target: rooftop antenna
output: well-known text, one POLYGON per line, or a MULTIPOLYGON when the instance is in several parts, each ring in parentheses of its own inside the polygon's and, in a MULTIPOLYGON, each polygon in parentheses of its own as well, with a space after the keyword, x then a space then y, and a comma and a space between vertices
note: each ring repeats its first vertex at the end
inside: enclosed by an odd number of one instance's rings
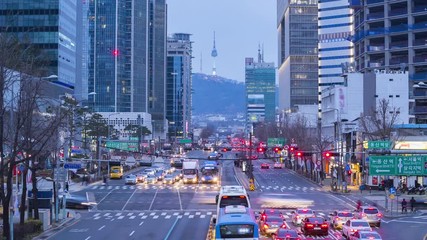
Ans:
POLYGON ((216 48, 215 37, 215 32, 214 30, 213 47, 211 54, 211 55, 214 59, 212 73, 212 75, 214 75, 215 77, 216 73, 216 63, 215 63, 217 55, 218 55, 216 48))
POLYGON ((262 57, 261 56, 260 43, 258 45, 258 63, 262 63, 261 62, 262 57))

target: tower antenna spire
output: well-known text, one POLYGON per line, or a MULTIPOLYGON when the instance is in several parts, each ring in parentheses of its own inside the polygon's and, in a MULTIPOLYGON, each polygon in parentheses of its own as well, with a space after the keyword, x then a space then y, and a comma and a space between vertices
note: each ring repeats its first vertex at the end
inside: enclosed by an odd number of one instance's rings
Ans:
POLYGON ((215 60, 218 54, 216 48, 215 36, 215 32, 214 30, 213 41, 213 48, 211 53, 211 57, 212 56, 214 61, 213 64, 212 75, 214 75, 215 77, 216 73, 216 65, 215 60))

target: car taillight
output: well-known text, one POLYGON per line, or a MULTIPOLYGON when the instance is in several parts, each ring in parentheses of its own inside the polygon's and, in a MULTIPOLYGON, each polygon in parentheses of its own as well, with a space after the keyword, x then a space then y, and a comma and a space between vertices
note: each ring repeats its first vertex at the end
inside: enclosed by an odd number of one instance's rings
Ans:
POLYGON ((287 225, 286 224, 282 224, 281 228, 287 228, 287 225))
POLYGON ((354 229, 349 230, 352 232, 356 232, 358 230, 354 229))
POLYGON ((382 215, 383 214, 379 213, 378 212, 377 217, 382 217, 382 215))
POLYGON ((297 214, 296 218, 300 218, 299 214, 298 216, 297 214))
POLYGON ((321 228, 328 228, 328 224, 321 224, 321 228))
POLYGON ((313 228, 315 226, 312 224, 306 224, 306 227, 309 228, 313 228))

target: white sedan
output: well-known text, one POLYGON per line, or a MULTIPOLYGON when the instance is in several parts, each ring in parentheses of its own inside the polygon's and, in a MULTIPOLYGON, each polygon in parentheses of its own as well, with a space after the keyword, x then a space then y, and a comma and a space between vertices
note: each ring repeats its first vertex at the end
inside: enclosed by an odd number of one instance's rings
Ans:
POLYGON ((136 185, 137 183, 137 179, 136 175, 130 174, 131 175, 127 175, 125 179, 125 184, 129 184, 136 185))
POLYGON ((301 225, 302 221, 303 220, 308 217, 315 217, 315 213, 312 209, 306 208, 302 209, 298 209, 295 211, 293 211, 291 219, 292 219, 292 223, 295 225, 301 225))
POLYGON ((349 220, 343 225, 342 230, 342 235, 348 239, 356 232, 359 231, 372 231, 372 230, 369 224, 366 220, 356 219, 351 219, 353 220, 349 220))

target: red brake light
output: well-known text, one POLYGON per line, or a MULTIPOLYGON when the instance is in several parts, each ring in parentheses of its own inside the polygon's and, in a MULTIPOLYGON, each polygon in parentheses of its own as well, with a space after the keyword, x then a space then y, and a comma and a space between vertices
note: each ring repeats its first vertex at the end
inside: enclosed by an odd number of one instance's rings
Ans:
POLYGON ((321 224, 321 228, 328 228, 328 224, 321 224))
POLYGON ((281 228, 285 228, 286 229, 287 228, 286 224, 282 224, 281 228))
POLYGON ((224 196, 221 198, 225 199, 229 197, 228 196, 224 196))
POLYGON ((286 238, 290 238, 292 236, 288 234, 288 235, 285 236, 286 238))
POLYGON ((240 196, 241 199, 242 197, 242 199, 246 197, 244 196, 240 196))
POLYGON ((313 228, 315 226, 312 224, 306 224, 306 227, 309 228, 313 228))
POLYGON ((377 214, 378 217, 382 217, 382 214, 380 213, 377 214))
POLYGON ((305 209, 301 211, 306 212, 309 210, 305 209))

